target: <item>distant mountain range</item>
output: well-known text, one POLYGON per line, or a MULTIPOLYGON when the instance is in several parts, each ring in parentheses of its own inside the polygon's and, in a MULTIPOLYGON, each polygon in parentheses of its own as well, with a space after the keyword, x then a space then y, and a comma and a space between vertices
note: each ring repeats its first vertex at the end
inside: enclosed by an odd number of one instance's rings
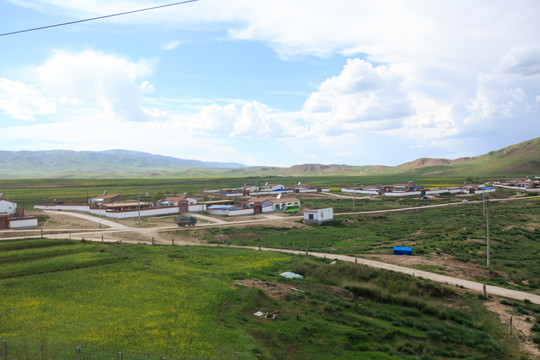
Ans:
POLYGON ((237 163, 206 162, 194 160, 188 160, 127 150, 89 151, 49 150, 51 151, 0 151, 0 177, 5 178, 114 178, 136 177, 172 176, 179 172, 214 169, 214 170, 227 169, 242 169, 245 165, 237 163))
POLYGON ((309 164, 296 165, 286 168, 258 166, 250 167, 237 163, 203 162, 125 150, 94 151, 72 151, 62 150, 40 151, 0 151, 0 179, 47 178, 137 178, 160 177, 237 177, 260 176, 361 175, 407 174, 421 176, 453 176, 532 175, 540 175, 540 137, 491 152, 482 156, 462 158, 452 160, 444 159, 422 158, 396 166, 360 166, 309 164))

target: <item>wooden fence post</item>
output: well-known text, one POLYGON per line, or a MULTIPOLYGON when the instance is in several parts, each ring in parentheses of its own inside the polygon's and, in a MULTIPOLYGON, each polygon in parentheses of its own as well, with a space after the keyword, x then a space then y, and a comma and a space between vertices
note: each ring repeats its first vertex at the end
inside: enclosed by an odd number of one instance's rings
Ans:
POLYGON ((152 245, 155 245, 155 241, 153 236, 152 239, 152 245))
POLYGON ((486 286, 487 285, 483 284, 483 293, 485 298, 487 298, 487 291, 486 286))
POLYGON ((119 352, 118 355, 118 360, 122 360, 122 352, 119 352))
POLYGON ((4 340, 3 345, 2 355, 5 357, 7 357, 7 344, 4 340))
POLYGON ((104 241, 104 237, 105 236, 101 235, 101 240, 102 244, 104 241))
POLYGON ((81 345, 80 345, 76 347, 76 356, 77 360, 81 360, 81 345))
POLYGON ((510 316, 509 327, 509 331, 510 335, 512 335, 513 329, 513 316, 510 316))
POLYGON ((41 234, 41 238, 43 238, 43 228, 40 229, 41 234))
POLYGON ((174 240, 174 238, 171 238, 172 246, 174 246, 175 245, 174 240))

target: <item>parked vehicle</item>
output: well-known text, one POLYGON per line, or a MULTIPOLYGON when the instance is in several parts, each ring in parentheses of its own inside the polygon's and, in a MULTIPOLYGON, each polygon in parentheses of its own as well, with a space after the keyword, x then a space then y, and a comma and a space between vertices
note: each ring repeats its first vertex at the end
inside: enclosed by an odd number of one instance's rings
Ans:
POLYGON ((297 213, 300 211, 300 206, 297 204, 293 204, 291 205, 285 205, 283 208, 283 212, 288 214, 297 213))
POLYGON ((189 226, 195 226, 195 225, 197 222, 197 218, 195 217, 179 217, 174 219, 175 223, 180 227, 189 226))

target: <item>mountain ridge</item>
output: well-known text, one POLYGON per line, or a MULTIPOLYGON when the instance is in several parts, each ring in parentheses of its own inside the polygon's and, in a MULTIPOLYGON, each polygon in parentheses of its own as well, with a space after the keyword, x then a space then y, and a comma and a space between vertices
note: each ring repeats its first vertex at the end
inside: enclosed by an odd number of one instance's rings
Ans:
POLYGON ((341 175, 382 175, 387 174, 438 175, 487 174, 491 175, 520 174, 540 174, 540 137, 538 137, 478 156, 453 159, 445 159, 424 157, 395 166, 375 165, 354 166, 341 164, 320 164, 310 163, 294 165, 287 168, 264 166, 249 166, 232 162, 212 162, 184 159, 135 151, 119 149, 99 151, 46 150, 42 151, 0 151, 0 177, 7 179, 38 178, 92 178, 207 177, 237 177, 275 175, 280 176, 341 175))

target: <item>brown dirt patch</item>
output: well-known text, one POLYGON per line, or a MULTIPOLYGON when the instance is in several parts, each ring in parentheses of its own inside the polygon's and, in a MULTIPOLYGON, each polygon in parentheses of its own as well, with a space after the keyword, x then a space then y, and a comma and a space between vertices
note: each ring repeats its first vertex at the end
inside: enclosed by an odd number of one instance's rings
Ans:
MULTIPOLYGON (((289 285, 277 282, 271 282, 253 278, 252 279, 238 280, 233 283, 233 284, 251 288, 258 288, 264 291, 269 296, 278 299, 286 299, 288 293, 293 293, 304 292, 300 289, 294 288, 289 285)), ((320 286, 310 285, 310 290, 334 295, 346 300, 352 300, 355 296, 350 292, 337 286, 320 286)))
POLYGON ((536 229, 540 229, 540 223, 529 223, 524 227, 528 230, 531 231, 535 231, 536 229))
POLYGON ((176 226, 174 218, 178 216, 160 216, 156 217, 141 217, 140 226, 138 218, 134 218, 118 220, 118 223, 128 226, 135 227, 140 227, 144 228, 153 227, 176 226))
MULTIPOLYGON (((26 211, 26 214, 30 216, 35 216, 44 215, 48 216, 48 220, 39 226, 45 229, 70 229, 99 230, 99 223, 79 218, 72 216, 62 214, 62 211, 56 212, 48 212, 46 213, 40 210, 36 210, 32 211, 26 211)), ((102 225, 102 228, 107 228, 107 226, 102 225)))
POLYGON ((374 255, 364 255, 361 257, 372 258, 376 258, 384 262, 409 267, 415 267, 415 265, 424 265, 441 267, 446 269, 445 274, 446 275, 452 276, 464 279, 471 279, 477 277, 489 278, 493 276, 490 272, 479 265, 458 261, 454 259, 449 254, 433 255, 429 258, 417 256, 380 255, 374 255))
POLYGON ((423 237, 427 234, 422 230, 421 229, 419 230, 412 235, 415 237, 423 237))
POLYGON ((249 279, 237 280, 232 284, 236 286, 240 285, 247 288, 257 288, 262 290, 269 296, 273 298, 282 299, 284 298, 286 294, 293 292, 301 292, 301 291, 290 286, 285 284, 266 281, 254 278, 249 279))
POLYGON ((495 299, 494 301, 485 302, 486 308, 499 316, 501 323, 507 325, 509 330, 510 317, 512 316, 513 332, 513 336, 517 339, 522 350, 529 354, 534 358, 540 359, 540 351, 535 343, 530 340, 532 334, 531 329, 534 323, 534 319, 531 321, 527 321, 527 318, 531 318, 530 316, 522 315, 515 315, 513 307, 501 304, 499 300, 495 299))

